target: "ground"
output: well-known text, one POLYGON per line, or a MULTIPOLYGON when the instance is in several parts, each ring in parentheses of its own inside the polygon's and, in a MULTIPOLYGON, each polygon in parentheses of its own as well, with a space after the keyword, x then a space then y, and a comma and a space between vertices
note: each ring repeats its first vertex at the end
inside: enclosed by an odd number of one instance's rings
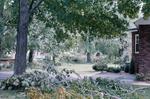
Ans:
MULTIPOLYGON (((148 82, 143 82, 135 81, 135 75, 133 75, 126 73, 123 72, 119 73, 115 73, 101 72, 97 72, 92 69, 93 64, 72 64, 67 63, 63 64, 62 66, 59 66, 55 67, 59 70, 61 70, 65 68, 71 70, 75 70, 82 78, 86 76, 89 77, 95 78, 100 77, 109 79, 118 80, 125 83, 129 84, 138 85, 146 86, 150 86, 150 83, 148 82)), ((11 71, 7 72, 9 71, 4 71, 2 72, 1 70, 0 75, 0 80, 10 77, 12 74, 13 76, 13 72, 11 71)), ((109 64, 109 66, 114 66, 111 64, 109 64)), ((116 66, 118 65, 113 65, 116 66)))
MULTIPOLYGON (((58 66, 56 67, 59 71, 63 69, 64 68, 71 70, 75 70, 78 74, 80 74, 82 78, 86 76, 94 78, 100 77, 109 79, 118 80, 127 84, 134 84, 134 87, 138 87, 145 86, 150 86, 150 84, 146 82, 139 82, 135 81, 135 75, 128 74, 123 72, 119 73, 115 73, 101 72, 97 72, 92 69, 92 65, 94 64, 63 64, 63 66, 58 66)), ((24 94, 25 94, 24 92, 12 91, 6 91, 0 90, 0 99, 26 99, 24 94)), ((11 71, 4 71, 2 72, 1 70, 0 75, 0 80, 5 79, 13 75, 13 72, 11 71)), ((150 95, 150 90, 145 90, 144 97, 143 99, 149 99, 150 95)), ((111 64, 110 66, 112 66, 111 64)))
POLYGON ((24 92, 12 91, 7 91, 9 90, 6 91, 0 90, 0 99, 27 99, 25 97, 25 93, 24 92))

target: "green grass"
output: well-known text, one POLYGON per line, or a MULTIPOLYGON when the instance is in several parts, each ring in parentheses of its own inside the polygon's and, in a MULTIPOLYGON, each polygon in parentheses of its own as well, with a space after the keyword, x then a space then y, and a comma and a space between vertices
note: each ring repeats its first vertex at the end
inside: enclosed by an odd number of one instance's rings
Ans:
POLYGON ((8 90, 0 90, 0 99, 26 99, 25 93, 23 92, 16 91, 8 90))
MULTIPOLYGON (((0 99, 27 99, 24 92, 15 91, 9 90, 4 90, 6 91, 0 90, 0 99)), ((142 99, 150 99, 150 89, 147 89, 142 92, 140 92, 138 93, 142 95, 142 99)), ((136 97, 136 99, 137 99, 137 98, 136 97)))
MULTIPOLYGON (((142 97, 143 95, 143 99, 150 99, 150 88, 149 85, 148 88, 138 92, 138 95, 139 93, 142 97)), ((147 86, 138 86, 140 85, 136 86, 135 85, 132 87, 136 88, 145 87, 147 87, 147 86)))

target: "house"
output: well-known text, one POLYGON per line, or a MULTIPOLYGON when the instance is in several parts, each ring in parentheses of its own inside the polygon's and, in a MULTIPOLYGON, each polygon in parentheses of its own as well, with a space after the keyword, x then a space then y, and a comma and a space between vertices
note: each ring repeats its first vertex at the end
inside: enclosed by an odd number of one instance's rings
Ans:
POLYGON ((138 20, 135 22, 136 28, 133 32, 132 30, 132 59, 136 74, 137 73, 144 73, 142 74, 150 73, 150 16, 148 19, 144 19, 142 18, 138 20))

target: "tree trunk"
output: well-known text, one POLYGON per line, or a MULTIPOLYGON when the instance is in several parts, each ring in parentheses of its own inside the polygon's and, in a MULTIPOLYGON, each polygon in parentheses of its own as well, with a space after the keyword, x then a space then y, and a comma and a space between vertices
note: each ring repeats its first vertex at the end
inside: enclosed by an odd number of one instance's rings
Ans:
POLYGON ((88 51, 87 54, 87 63, 91 63, 91 55, 88 51))
POLYGON ((86 46, 87 58, 87 63, 91 63, 92 62, 91 59, 91 55, 90 51, 91 53, 91 48, 90 44, 92 43, 90 41, 89 30, 86 38, 86 46))
MULTIPOLYGON (((3 53, 2 46, 2 39, 3 31, 4 27, 3 24, 0 24, 0 56, 1 58, 3 53)), ((4 5, 4 0, 2 0, 0 3, 0 19, 2 20, 3 19, 3 15, 4 5)))
POLYGON ((30 49, 29 54, 28 62, 31 63, 33 62, 34 52, 34 50, 32 49, 30 49))
POLYGON ((28 0, 19 0, 19 19, 18 23, 17 38, 16 52, 15 59, 14 74, 17 75, 23 74, 25 72, 26 68, 26 61, 27 45, 27 35, 28 31, 29 19, 29 11, 28 0))
POLYGON ((56 55, 53 53, 52 59, 53 63, 53 65, 56 65, 56 55))

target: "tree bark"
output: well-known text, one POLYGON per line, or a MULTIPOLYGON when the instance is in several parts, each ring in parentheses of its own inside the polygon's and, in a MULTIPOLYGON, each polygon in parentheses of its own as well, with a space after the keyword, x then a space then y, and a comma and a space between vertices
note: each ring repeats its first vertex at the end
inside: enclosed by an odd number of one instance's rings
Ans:
MULTIPOLYGON (((1 58, 3 53, 2 46, 2 39, 3 31, 4 27, 3 24, 0 24, 0 56, 1 58)), ((4 0, 2 0, 0 3, 0 19, 3 19, 3 15, 4 5, 4 0)))
POLYGON ((32 49, 30 49, 29 54, 28 62, 31 63, 33 62, 34 52, 34 50, 32 49))
POLYGON ((56 56, 53 52, 52 60, 54 65, 56 65, 56 56))
POLYGON ((91 55, 88 51, 87 54, 87 63, 91 63, 92 62, 91 59, 91 55))
POLYGON ((29 9, 28 0, 19 0, 19 19, 18 24, 17 35, 17 39, 16 52, 15 59, 14 74, 16 75, 20 75, 24 73, 26 69, 26 61, 27 45, 27 36, 28 32, 29 18, 29 9))

